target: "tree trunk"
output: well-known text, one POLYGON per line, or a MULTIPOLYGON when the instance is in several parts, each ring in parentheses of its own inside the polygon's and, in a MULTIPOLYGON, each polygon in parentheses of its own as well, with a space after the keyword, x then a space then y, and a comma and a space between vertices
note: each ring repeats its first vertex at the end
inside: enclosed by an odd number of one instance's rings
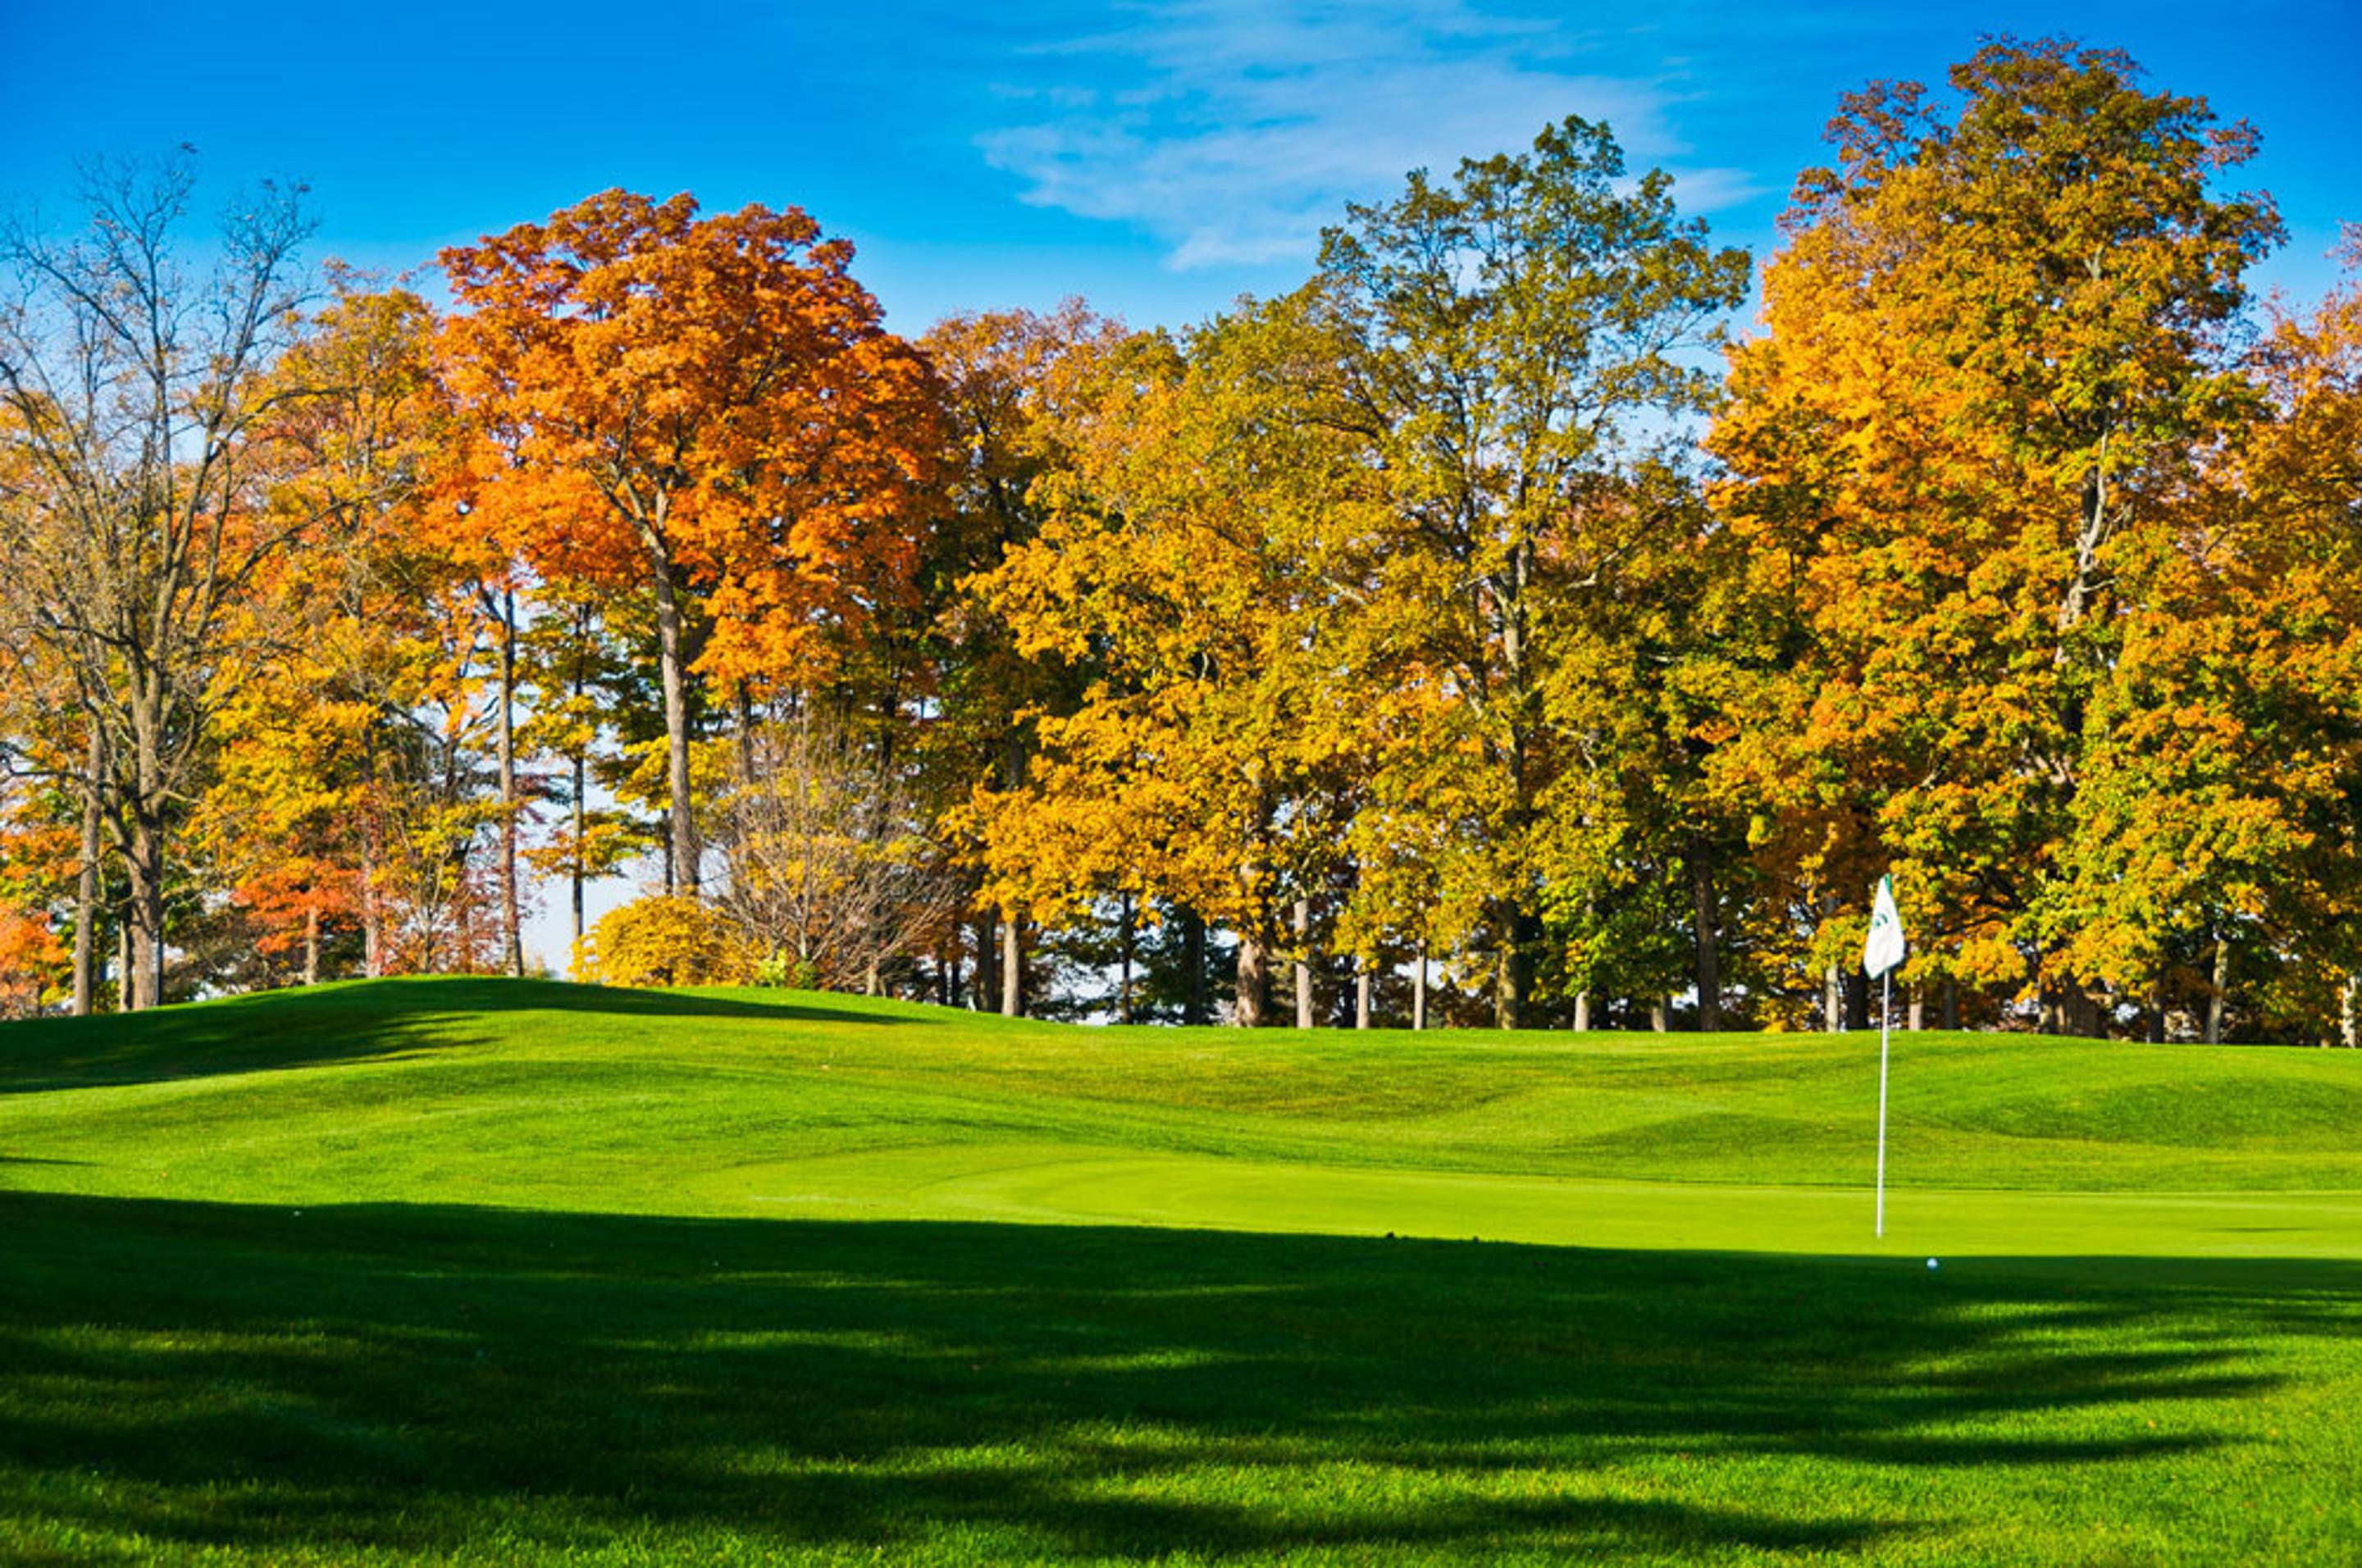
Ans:
POLYGON ((997 960, 999 932, 997 911, 986 910, 978 914, 975 926, 975 951, 977 959, 974 977, 970 988, 969 1003, 971 1010, 983 1011, 989 1002, 989 978, 997 960))
POLYGON ((1532 948, 1540 934, 1540 920, 1520 903, 1508 904, 1502 918, 1503 940, 1496 987, 1496 1027, 1507 1031, 1526 1027, 1529 1021, 1529 1003, 1531 990, 1532 948))
POLYGON ((455 920, 454 962, 457 972, 472 975, 479 972, 474 940, 477 931, 477 906, 475 899, 464 878, 464 853, 452 856, 452 905, 455 920))
POLYGON ((2340 1039, 2344 1046, 2349 1049, 2362 1048, 2362 975, 2347 976, 2342 988, 2340 1039))
POLYGON ((146 688, 153 684, 153 676, 140 682, 131 715, 134 745, 130 799, 127 803, 132 840, 124 857, 130 882, 128 918, 133 935, 132 1006, 136 1011, 160 1006, 164 997, 164 884, 166 870, 166 838, 158 729, 159 700, 146 688))
MULTIPOLYGON (((2103 429, 2094 460, 2086 470, 2079 508, 2074 569, 2058 614, 2057 628, 2062 635, 2080 624, 2091 608, 2100 577, 2099 557, 2112 529, 2108 513, 2108 493, 2105 466, 2110 431, 2103 429)), ((2062 641, 2058 657, 2063 661, 2066 649, 2062 641)))
MULTIPOLYGON (((590 741, 580 738, 571 752, 571 853, 568 859, 569 903, 572 942, 569 950, 569 973, 574 961, 572 955, 579 954, 585 932, 584 894, 587 873, 585 835, 587 829, 587 763, 590 741)), ((587 683, 587 645, 594 617, 587 606, 579 606, 575 613, 572 678, 569 685, 575 717, 579 720, 587 683)))
POLYGON ((1424 1031, 1428 1026, 1429 969, 1429 953, 1427 942, 1423 939, 1418 944, 1415 965, 1412 1027, 1414 1031, 1424 1031))
POLYGON ((1118 996, 1118 1022, 1128 1026, 1133 1022, 1133 975, 1137 935, 1135 909, 1131 893, 1127 889, 1120 893, 1120 931, 1119 937, 1120 987, 1118 996))
POLYGON ((84 798, 80 865, 75 902, 73 963, 73 1015, 88 1017, 94 1010, 97 906, 101 889, 102 807, 105 765, 104 732, 92 722, 87 770, 83 782, 84 798))
POLYGON ((304 933, 303 983, 306 988, 318 985, 321 944, 321 925, 318 909, 315 906, 306 909, 304 933))
POLYGON ((1959 988, 1957 979, 1948 977, 1943 984, 1941 1009, 1942 1027, 1948 1031, 1956 1031, 1961 1028, 1961 1012, 1959 988))
POLYGON ((1578 1032, 1589 1032, 1594 1027, 1592 1013, 1592 996, 1589 988, 1577 991, 1573 999, 1573 1030, 1578 1032))
POLYGON ((1717 1032, 1721 1027, 1716 898, 1711 869, 1703 843, 1694 839, 1691 842, 1689 858, 1694 897, 1694 978, 1699 1006, 1698 1027, 1701 1032, 1717 1032))
POLYGON ((130 883, 128 920, 132 936, 131 1006, 137 1011, 160 1006, 164 997, 164 850, 162 826, 149 818, 149 802, 134 801, 131 852, 125 857, 130 883))
POLYGON ((1650 1025, 1651 1032, 1661 1033, 1669 1032, 1671 1007, 1670 998, 1652 998, 1650 1008, 1650 1025))
POLYGON ((1300 898, 1294 902, 1293 927, 1296 950, 1293 965, 1296 1018, 1296 1027, 1308 1030, 1314 1026, 1315 1000, 1312 969, 1309 960, 1310 916, 1308 899, 1300 898))
MULTIPOLYGON (((1529 600, 1537 558, 1531 537, 1514 536, 1502 571, 1490 580, 1499 613, 1502 702, 1509 722, 1500 754, 1508 774, 1508 810, 1502 829, 1505 843, 1521 846, 1535 818, 1530 727, 1535 720, 1529 700, 1533 686, 1529 648, 1529 600)), ((1496 1004, 1496 1026, 1507 1031, 1527 1026, 1531 988, 1533 946, 1540 937, 1540 922, 1519 866, 1509 870, 1515 890, 1496 897, 1496 928, 1501 944, 1496 1004)))
POLYGON ((1239 934, 1236 955, 1233 1025, 1242 1028, 1259 1028, 1265 1022, 1268 979, 1268 955, 1264 945, 1255 935, 1242 930, 1239 934))
POLYGON ((1023 937, 1021 918, 1010 911, 1001 922, 1001 1014, 1010 1017, 1022 1016, 1024 1004, 1023 988, 1023 937))
POLYGON ((383 974, 383 917, 378 885, 381 827, 376 802, 376 756, 373 734, 365 744, 364 776, 366 792, 362 806, 359 874, 363 944, 363 975, 370 979, 383 974))
MULTIPOLYGON (((758 758, 756 745, 756 725, 753 701, 745 683, 742 679, 734 689, 733 702, 738 779, 744 782, 753 782, 758 775, 758 758)), ((881 759, 879 771, 886 772, 891 765, 881 759)), ((807 726, 803 733, 808 735, 808 718, 800 713, 800 721, 807 726)), ((889 718, 885 726, 890 735, 892 725, 889 718)), ((809 704, 800 702, 800 708, 809 704)))
POLYGON ((579 951, 585 934, 584 903, 586 875, 585 834, 587 831, 587 751, 578 747, 573 757, 572 804, 572 852, 569 863, 569 900, 573 951, 579 951))
POLYGON ((517 800, 514 747, 514 712, 516 632, 513 590, 502 589, 496 609, 500 637, 496 746, 501 810, 500 849, 503 968, 511 977, 522 977, 524 972, 521 938, 521 914, 518 867, 517 800))
POLYGON ((1834 1033, 1842 1032, 1845 1027, 1842 972, 1839 964, 1832 963, 1825 973, 1823 1008, 1825 1032, 1834 1033))
MULTIPOLYGON (((452 949, 449 961, 452 973, 476 973, 475 926, 475 892, 465 877, 468 851, 464 841, 452 843, 440 857, 435 872, 438 888, 447 889, 447 904, 452 919, 452 949)), ((459 741, 456 735, 447 739, 443 747, 441 801, 446 810, 454 810, 472 794, 469 787, 462 784, 459 741)), ((427 947, 424 967, 429 973, 436 972, 433 947, 427 947)))
POLYGON ((164 996, 164 901, 160 866, 155 865, 157 845, 147 830, 136 832, 134 839, 146 841, 142 848, 135 851, 128 918, 132 935, 132 1010, 144 1010, 161 1005, 164 996))
POLYGON ((668 821, 666 891, 696 895, 701 889, 700 854, 691 791, 690 722, 684 650, 684 619, 672 565, 659 553, 652 552, 659 663, 668 744, 668 821))
POLYGON ((116 1010, 123 1013, 132 1010, 134 999, 133 977, 135 966, 133 939, 128 912, 127 909, 118 919, 116 933, 116 961, 115 980, 116 988, 116 1010))
POLYGON ((1915 986, 1907 993, 1908 997, 1905 1027, 1907 1031, 1915 1032, 1922 1031, 1925 1026, 1925 1000, 1921 988, 1915 986))
POLYGON ((1843 977, 1847 1028, 1857 1031, 1871 1027, 1871 990, 1868 977, 1859 966, 1847 966, 1843 977))
POLYGON ((2215 937, 2210 989, 2207 999, 2203 1042, 2211 1046, 2221 1043, 2230 972, 2229 944, 2226 938, 2219 934, 2215 937))
POLYGON ((1373 1027, 1374 975, 1371 967, 1365 963, 1359 966, 1356 984, 1355 1025, 1356 1031, 1365 1031, 1373 1027))
POLYGON ((1183 960, 1187 968, 1184 1021, 1187 1025, 1202 1026, 1210 1022, 1209 999, 1208 995, 1205 922, 1196 911, 1186 909, 1182 911, 1183 930, 1183 960))

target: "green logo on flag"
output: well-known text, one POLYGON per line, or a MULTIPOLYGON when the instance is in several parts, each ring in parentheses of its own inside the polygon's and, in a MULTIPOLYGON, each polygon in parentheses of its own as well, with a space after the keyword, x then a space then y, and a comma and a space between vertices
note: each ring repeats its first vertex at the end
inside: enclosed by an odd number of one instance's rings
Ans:
POLYGON ((1906 952, 1906 943, 1900 917, 1893 898, 1890 878, 1882 876, 1877 887, 1863 958, 1863 968, 1871 977, 1880 977, 1903 964, 1906 952))

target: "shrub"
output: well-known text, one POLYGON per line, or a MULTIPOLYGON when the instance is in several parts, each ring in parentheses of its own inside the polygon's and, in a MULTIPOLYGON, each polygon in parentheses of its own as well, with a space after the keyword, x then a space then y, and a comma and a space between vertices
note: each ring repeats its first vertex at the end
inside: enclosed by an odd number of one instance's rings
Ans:
POLYGON ((762 987, 803 989, 821 988, 821 974, 818 965, 811 960, 782 953, 775 953, 759 960, 755 968, 756 983, 762 987))
POLYGON ((613 911, 597 922, 576 956, 575 972, 594 983, 628 987, 660 987, 746 983, 752 977, 752 957, 737 933, 719 912, 691 896, 651 894, 613 911))

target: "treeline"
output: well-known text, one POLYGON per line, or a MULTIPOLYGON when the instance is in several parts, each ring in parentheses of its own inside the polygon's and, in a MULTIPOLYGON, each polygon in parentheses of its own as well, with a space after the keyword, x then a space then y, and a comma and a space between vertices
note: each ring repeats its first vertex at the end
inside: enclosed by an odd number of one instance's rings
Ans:
POLYGON ((303 192, 262 189, 193 250, 187 164, 96 171, 85 231, 8 237, 17 298, 0 317, 1 989, 10 1009, 138 1007, 196 992, 418 970, 524 971, 523 920, 536 900, 569 900, 586 976, 815 984, 1034 1013, 1177 1021, 1847 1028, 1868 1017, 1857 958, 1871 885, 1890 869, 1915 949, 1899 984, 1913 1023, 2356 1043, 2362 969, 2362 276, 2309 309, 2253 297, 2247 274, 2284 237, 2270 197, 2235 187, 2256 135, 2144 83, 2124 56, 2049 40, 1988 45, 1939 92, 1886 83, 1843 101, 1827 166, 1800 175, 1751 329, 1731 335, 1751 262, 1679 214, 1666 176, 1629 171, 1607 127, 1579 120, 1340 216, 1303 286, 1178 332, 1135 332, 1084 306, 955 316, 913 340, 889 334, 845 247, 795 208, 718 214, 615 192, 439 257, 449 305, 346 271, 304 269, 303 192), (584 884, 639 866, 651 895, 583 931, 584 884))

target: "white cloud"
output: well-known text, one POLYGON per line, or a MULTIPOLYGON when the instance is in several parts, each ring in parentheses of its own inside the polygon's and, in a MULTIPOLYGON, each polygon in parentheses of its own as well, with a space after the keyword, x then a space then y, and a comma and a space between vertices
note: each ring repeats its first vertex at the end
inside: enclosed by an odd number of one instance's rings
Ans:
POLYGON ((1462 158, 1526 149, 1540 127, 1573 113, 1610 123, 1636 168, 1661 162, 1673 171, 1684 211, 1709 211, 1753 194, 1740 171, 1681 169, 1682 146, 1664 118, 1668 94, 1649 83, 1577 70, 1588 40, 1549 25, 1485 17, 1462 0, 1425 0, 1381 6, 1341 0, 1177 0, 1142 10, 1136 26, 1032 51, 1043 80, 1003 85, 1005 101, 1044 108, 1045 117, 1003 127, 979 138, 988 161, 1023 180, 1022 200, 1090 217, 1136 224, 1163 243, 1175 268, 1268 263, 1310 257, 1321 225, 1336 221, 1344 200, 1385 197, 1416 167, 1447 172, 1462 158))

